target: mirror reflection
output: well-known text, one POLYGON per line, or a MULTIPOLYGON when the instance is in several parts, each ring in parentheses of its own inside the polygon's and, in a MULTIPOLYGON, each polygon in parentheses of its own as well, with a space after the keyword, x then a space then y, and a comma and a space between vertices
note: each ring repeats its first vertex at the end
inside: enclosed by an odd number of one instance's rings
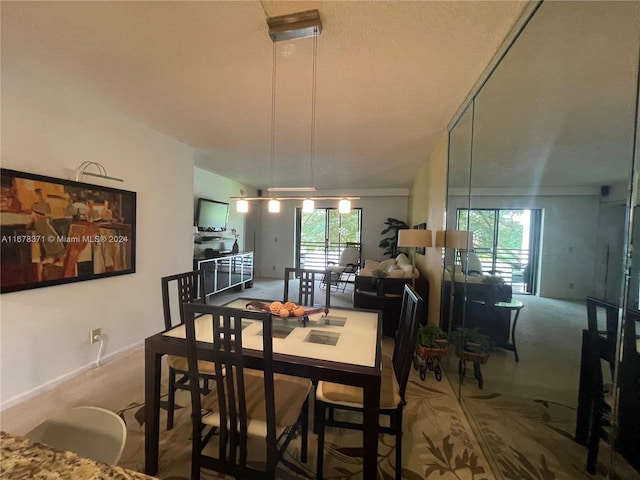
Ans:
MULTIPOLYGON (((445 256, 441 324, 446 328, 463 333, 460 353, 447 361, 447 377, 459 387, 464 408, 483 439, 495 472, 503 478, 520 478, 516 472, 529 472, 531 479, 546 471, 561 479, 587 475, 587 458, 590 453, 590 469, 601 474, 610 469, 607 442, 597 442, 598 433, 580 432, 581 425, 603 420, 594 410, 605 408, 615 379, 626 405, 634 403, 629 391, 638 391, 638 371, 627 348, 627 368, 616 364, 616 347, 620 347, 620 306, 625 304, 625 244, 629 240, 628 205, 633 162, 640 27, 639 2, 543 2, 450 133, 447 228, 473 232, 473 246, 445 256), (588 332, 587 297, 597 302, 593 335, 588 332), (597 454, 585 445, 590 442, 600 446, 597 454), (616 366, 623 377, 615 378, 616 366), (486 356, 469 356, 488 351, 486 356)), ((637 427, 622 429, 615 472, 622 478, 638 478, 639 437, 628 432, 640 430, 629 408, 620 404, 619 416, 637 427)), ((638 308, 638 274, 630 276, 629 305, 638 308)), ((623 324, 635 341, 634 321, 623 324)))

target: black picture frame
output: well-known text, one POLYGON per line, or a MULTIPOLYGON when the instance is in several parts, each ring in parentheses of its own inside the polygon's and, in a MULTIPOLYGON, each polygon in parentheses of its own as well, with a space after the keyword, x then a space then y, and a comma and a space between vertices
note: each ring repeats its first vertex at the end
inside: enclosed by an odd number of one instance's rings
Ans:
MULTIPOLYGON (((427 224, 425 223, 420 223, 422 224, 415 225, 412 229, 426 230, 427 224)), ((420 254, 425 255, 426 251, 426 248, 424 247, 416 247, 416 253, 420 254)))
POLYGON ((136 245, 136 192, 12 170, 2 168, 0 172, 0 293, 6 293, 135 273, 136 245))

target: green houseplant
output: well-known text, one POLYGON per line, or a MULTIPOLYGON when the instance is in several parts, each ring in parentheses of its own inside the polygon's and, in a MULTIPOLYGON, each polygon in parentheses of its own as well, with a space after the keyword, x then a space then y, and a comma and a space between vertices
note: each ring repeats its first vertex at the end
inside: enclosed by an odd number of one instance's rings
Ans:
POLYGON ((440 366, 439 359, 446 354, 446 348, 448 343, 446 334, 438 325, 419 325, 416 343, 416 349, 414 357, 414 368, 419 369, 420 377, 423 381, 426 377, 427 370, 433 371, 437 380, 440 381, 442 377, 442 370, 440 366))
POLYGON ((430 324, 420 325, 418 329, 417 340, 417 345, 427 348, 442 348, 448 343, 446 333, 439 326, 430 324))
POLYGON ((410 228, 404 221, 393 218, 388 218, 384 223, 388 226, 381 232, 381 235, 388 235, 378 242, 380 248, 384 249, 383 255, 394 259, 398 254, 397 239, 398 241, 398 230, 410 228))

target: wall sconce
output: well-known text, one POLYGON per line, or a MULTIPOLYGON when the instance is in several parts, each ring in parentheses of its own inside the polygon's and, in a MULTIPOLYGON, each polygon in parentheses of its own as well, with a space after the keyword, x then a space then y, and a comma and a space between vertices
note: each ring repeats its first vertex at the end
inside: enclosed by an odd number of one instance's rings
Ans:
POLYGON ((103 165, 99 163, 90 161, 84 161, 76 168, 75 179, 76 181, 80 181, 83 175, 87 175, 105 179, 114 181, 123 182, 123 179, 118 178, 107 175, 106 170, 103 165), (94 173, 86 171, 89 167, 96 167, 98 173, 94 173))

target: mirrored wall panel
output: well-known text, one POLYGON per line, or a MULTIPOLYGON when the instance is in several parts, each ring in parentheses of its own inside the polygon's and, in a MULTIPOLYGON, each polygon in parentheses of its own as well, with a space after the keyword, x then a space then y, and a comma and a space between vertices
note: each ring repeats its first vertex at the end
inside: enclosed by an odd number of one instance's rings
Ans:
MULTIPOLYGON (((472 248, 457 251, 455 275, 443 275, 442 326, 453 330, 450 343, 459 342, 458 355, 448 363, 447 377, 459 388, 462 404, 484 442, 485 451, 500 478, 588 478, 588 470, 611 474, 610 444, 598 440, 598 422, 615 424, 621 414, 629 425, 637 421, 629 408, 640 390, 635 337, 631 319, 622 322, 623 305, 638 309, 640 270, 636 269, 625 279, 630 239, 630 209, 638 95, 638 54, 640 47, 640 2, 542 2, 450 132, 447 229, 466 230, 474 236, 472 248), (624 381, 626 400, 615 410, 616 394, 622 399, 624 381), (604 418, 608 405, 614 408, 614 419, 604 418), (619 340, 626 329, 628 348, 619 340), (597 454, 589 443, 599 446, 597 454)), ((640 424, 632 428, 620 428, 615 467, 620 478, 640 478, 638 434, 640 424)))

